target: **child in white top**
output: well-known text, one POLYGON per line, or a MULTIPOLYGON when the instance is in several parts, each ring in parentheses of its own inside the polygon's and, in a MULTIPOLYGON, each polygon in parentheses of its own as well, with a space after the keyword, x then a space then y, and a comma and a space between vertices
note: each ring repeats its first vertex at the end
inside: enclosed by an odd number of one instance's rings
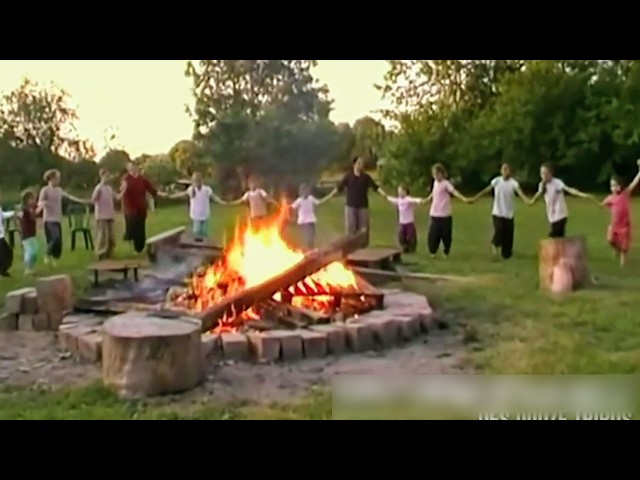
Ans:
POLYGON ((271 203, 277 206, 278 204, 260 187, 257 179, 253 178, 249 182, 249 190, 243 194, 241 198, 237 200, 229 202, 225 202, 226 205, 238 205, 243 203, 247 203, 249 207, 249 211, 250 221, 257 222, 266 218, 268 214, 268 204, 271 203))
POLYGON ((515 211, 514 199, 517 194, 526 204, 530 201, 521 188, 518 181, 511 176, 511 167, 506 163, 501 166, 501 175, 493 179, 488 186, 471 200, 474 201, 493 190, 494 192, 494 198, 492 210, 492 219, 494 232, 491 242, 494 255, 497 255, 499 251, 503 259, 507 259, 512 258, 515 229, 514 217, 515 211))
POLYGON ((552 167, 548 164, 542 164, 540 171, 541 180, 538 191, 529 202, 529 205, 533 205, 540 196, 544 195, 547 215, 550 225, 549 238, 561 238, 565 236, 568 217, 568 210, 565 199, 564 193, 566 192, 579 197, 593 199, 593 197, 574 188, 568 186, 561 180, 554 177, 552 167))
POLYGON ((397 197, 385 196, 389 202, 397 206, 398 212, 398 240, 401 247, 405 253, 415 253, 417 246, 417 231, 415 225, 415 209, 418 205, 427 203, 427 198, 422 198, 410 197, 408 188, 400 184, 397 190, 398 194, 397 197))
POLYGON ((186 191, 173 194, 159 193, 160 197, 175 199, 188 197, 190 204, 190 217, 192 221, 192 229, 194 237, 199 238, 204 238, 208 237, 210 212, 210 202, 213 200, 221 204, 225 204, 212 190, 209 186, 203 184, 203 179, 201 173, 194 173, 192 176, 192 182, 186 191))
POLYGON ((316 223, 315 206, 319 205, 324 202, 328 198, 318 199, 311 194, 311 188, 306 184, 302 184, 299 189, 299 197, 291 204, 291 208, 297 211, 297 224, 302 238, 302 242, 305 249, 313 249, 315 242, 315 227, 316 223))

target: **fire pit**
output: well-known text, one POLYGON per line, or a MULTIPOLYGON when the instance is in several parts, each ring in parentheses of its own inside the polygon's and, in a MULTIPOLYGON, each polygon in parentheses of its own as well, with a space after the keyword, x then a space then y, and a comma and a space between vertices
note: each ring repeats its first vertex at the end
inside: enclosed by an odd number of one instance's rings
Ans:
MULTIPOLYGON (((76 311, 96 313, 105 317, 126 312, 127 317, 150 318, 149 325, 162 324, 155 321, 159 318, 169 322, 193 317, 200 322, 205 355, 224 360, 288 361, 306 357, 318 357, 350 351, 359 352, 377 348, 389 348, 427 332, 433 312, 424 296, 398 290, 381 290, 371 285, 345 264, 345 257, 362 247, 366 232, 342 238, 322 248, 306 253, 291 246, 281 234, 285 216, 283 212, 267 222, 238 226, 233 238, 215 262, 207 261, 197 254, 203 249, 186 248, 182 258, 176 240, 177 230, 161 238, 172 238, 171 261, 165 261, 161 248, 155 248, 154 265, 143 277, 140 283, 117 282, 101 287, 76 303, 76 311)), ((76 316, 74 322, 64 328, 63 336, 73 334, 78 322, 76 316)), ((73 345, 79 343, 71 340, 64 344, 73 345)))

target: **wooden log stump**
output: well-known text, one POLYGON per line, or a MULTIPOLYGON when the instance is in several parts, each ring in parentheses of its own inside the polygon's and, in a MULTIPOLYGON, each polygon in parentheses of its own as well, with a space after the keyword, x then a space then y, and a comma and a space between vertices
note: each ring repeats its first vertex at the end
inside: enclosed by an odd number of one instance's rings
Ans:
POLYGON ((106 322, 103 327, 104 338, 102 348, 103 381, 106 386, 114 390, 123 398, 140 398, 187 391, 200 384, 204 376, 204 366, 201 342, 201 326, 199 321, 187 318, 169 319, 160 318, 142 313, 130 313, 113 317, 106 322))
POLYGON ((588 287, 592 282, 591 276, 588 266, 586 247, 586 241, 584 237, 567 237, 565 238, 548 238, 539 242, 539 283, 542 290, 554 293, 566 293, 578 289, 588 287))

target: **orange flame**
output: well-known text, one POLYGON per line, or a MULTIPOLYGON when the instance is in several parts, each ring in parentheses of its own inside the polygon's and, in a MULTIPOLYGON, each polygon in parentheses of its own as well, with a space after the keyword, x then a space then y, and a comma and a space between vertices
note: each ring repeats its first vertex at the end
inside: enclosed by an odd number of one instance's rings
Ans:
MULTIPOLYGON (((288 208, 284 203, 277 215, 258 223, 238 225, 233 240, 226 248, 223 257, 212 265, 192 276, 189 282, 187 292, 175 301, 176 305, 198 311, 206 310, 225 297, 261 283, 279 274, 304 258, 304 252, 291 246, 282 238, 281 231, 288 214, 288 208)), ((293 305, 323 312, 332 308, 336 294, 345 290, 358 288, 355 274, 341 263, 335 262, 295 285, 289 287, 287 293, 291 296, 293 305)), ((217 329, 222 330, 233 329, 237 319, 247 320, 258 317, 252 309, 239 315, 233 314, 222 319, 217 329)), ((277 292, 272 299, 282 301, 281 294, 277 292)))

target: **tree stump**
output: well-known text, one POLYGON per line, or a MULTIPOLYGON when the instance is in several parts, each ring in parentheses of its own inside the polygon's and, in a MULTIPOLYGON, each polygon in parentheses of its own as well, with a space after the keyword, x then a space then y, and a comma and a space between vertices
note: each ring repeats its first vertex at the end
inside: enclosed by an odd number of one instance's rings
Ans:
POLYGON ((204 378, 204 364, 201 349, 201 322, 187 318, 160 318, 142 313, 129 313, 110 318, 103 326, 104 337, 102 351, 103 383, 109 388, 115 391, 123 398, 139 398, 186 391, 196 387, 204 378))
POLYGON ((541 289, 554 293, 565 293, 589 286, 592 282, 587 260, 586 241, 584 237, 569 237, 565 238, 548 238, 539 242, 539 281, 541 289))

